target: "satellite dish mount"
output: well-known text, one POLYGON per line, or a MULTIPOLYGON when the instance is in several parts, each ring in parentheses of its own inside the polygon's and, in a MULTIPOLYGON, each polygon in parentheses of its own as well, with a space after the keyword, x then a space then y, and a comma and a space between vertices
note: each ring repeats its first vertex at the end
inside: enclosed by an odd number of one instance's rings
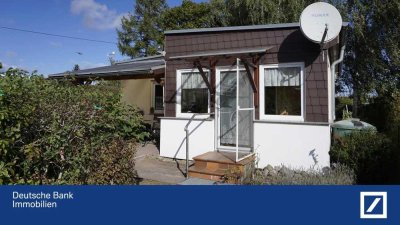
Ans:
POLYGON ((323 49, 323 45, 326 38, 326 37, 328 30, 328 24, 325 24, 325 29, 323 34, 322 39, 320 43, 320 47, 322 51, 323 49))
POLYGON ((315 43, 319 44, 322 52, 324 44, 329 42, 336 38, 339 34, 341 30, 342 26, 342 19, 340 14, 338 10, 333 6, 327 3, 323 2, 316 2, 306 7, 303 11, 300 17, 300 27, 303 34, 306 38, 315 43))

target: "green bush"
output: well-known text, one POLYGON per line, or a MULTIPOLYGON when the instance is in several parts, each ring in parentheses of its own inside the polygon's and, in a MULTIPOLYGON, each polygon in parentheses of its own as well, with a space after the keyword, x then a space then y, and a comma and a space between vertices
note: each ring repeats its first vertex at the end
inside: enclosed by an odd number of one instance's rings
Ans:
POLYGON ((115 139, 109 144, 105 146, 100 148, 98 152, 98 157, 94 157, 92 161, 91 161, 88 179, 88 183, 93 184, 129 184, 138 183, 137 176, 134 166, 134 159, 136 143, 134 142, 127 142, 121 139, 115 139))
POLYGON ((395 165, 394 148, 390 140, 384 135, 371 130, 372 131, 363 131, 355 132, 345 138, 340 142, 334 143, 330 151, 331 163, 340 163, 345 165, 354 170, 358 184, 378 184, 391 183, 393 176, 397 172, 394 168, 395 165))
POLYGON ((50 184, 57 183, 78 184, 135 183, 136 174, 133 168, 134 164, 133 159, 135 151, 134 144, 142 139, 147 135, 143 132, 142 119, 137 109, 122 104, 120 100, 120 94, 102 82, 96 85, 74 86, 70 82, 47 80, 38 75, 15 69, 11 69, 0 75, 0 137, 0 184, 24 183, 29 184, 50 184))

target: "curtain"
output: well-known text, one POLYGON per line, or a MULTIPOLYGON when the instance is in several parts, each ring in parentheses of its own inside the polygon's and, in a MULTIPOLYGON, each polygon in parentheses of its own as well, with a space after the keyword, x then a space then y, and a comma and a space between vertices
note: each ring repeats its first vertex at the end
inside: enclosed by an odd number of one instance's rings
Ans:
POLYGON ((283 68, 265 68, 264 84, 266 87, 287 86, 300 86, 300 76, 301 68, 299 67, 287 67, 283 68))
MULTIPOLYGON (((207 87, 202 77, 199 72, 190 72, 186 73, 182 73, 181 76, 182 89, 194 89, 203 88, 207 88, 207 87)), ((208 77, 208 72, 205 72, 207 77, 208 77)))

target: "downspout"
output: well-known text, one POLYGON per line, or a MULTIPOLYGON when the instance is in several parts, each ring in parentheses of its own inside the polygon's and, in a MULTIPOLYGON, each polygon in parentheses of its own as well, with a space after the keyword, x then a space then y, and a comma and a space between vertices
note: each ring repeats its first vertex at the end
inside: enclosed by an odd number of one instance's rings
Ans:
POLYGON ((340 55, 339 59, 333 62, 331 66, 331 78, 330 76, 331 81, 330 90, 329 94, 330 96, 328 100, 328 105, 329 103, 328 110, 329 122, 330 124, 334 122, 335 118, 335 91, 336 69, 336 65, 337 65, 342 62, 344 58, 344 54, 346 46, 345 43, 341 48, 340 55))

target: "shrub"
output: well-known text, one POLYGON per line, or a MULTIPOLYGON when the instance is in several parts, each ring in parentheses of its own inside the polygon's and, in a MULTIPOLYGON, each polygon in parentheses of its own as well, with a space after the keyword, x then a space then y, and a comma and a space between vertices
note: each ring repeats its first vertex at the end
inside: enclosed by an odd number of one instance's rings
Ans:
POLYGON ((0 75, 0 89, 2 93, 0 97, 0 166, 3 170, 0 174, 0 183, 20 183, 35 184, 66 183, 70 184, 109 183, 134 183, 135 173, 132 169, 134 165, 132 158, 134 153, 134 143, 143 139, 147 135, 143 132, 142 119, 137 109, 120 103, 120 94, 101 81, 98 85, 84 86, 76 86, 68 82, 63 82, 47 80, 40 76, 15 69, 11 69, 0 75), (120 154, 127 154, 124 160, 120 154), (105 171, 112 173, 106 176, 105 171), (119 169, 119 173, 114 171, 119 169))
POLYGON ((340 163, 345 165, 354 170, 357 179, 357 183, 362 184, 381 184, 390 182, 391 176, 393 173, 397 173, 397 171, 393 171, 394 162, 393 147, 391 141, 383 134, 378 133, 374 131, 360 131, 358 132, 354 132, 350 135, 344 138, 342 142, 338 142, 333 145, 330 152, 331 160, 332 163, 340 163))
POLYGON ((107 145, 100 148, 98 152, 98 157, 94 157, 90 165, 90 169, 88 180, 88 184, 138 184, 137 175, 134 166, 134 161, 136 142, 126 142, 121 139, 116 139, 107 145))
POLYGON ((322 170, 302 170, 290 169, 286 167, 281 167, 278 169, 273 169, 273 171, 265 171, 268 169, 260 170, 256 170, 250 184, 258 184, 281 185, 350 185, 355 183, 355 179, 353 171, 349 168, 343 165, 338 164, 331 168, 327 168, 327 167, 322 170))

